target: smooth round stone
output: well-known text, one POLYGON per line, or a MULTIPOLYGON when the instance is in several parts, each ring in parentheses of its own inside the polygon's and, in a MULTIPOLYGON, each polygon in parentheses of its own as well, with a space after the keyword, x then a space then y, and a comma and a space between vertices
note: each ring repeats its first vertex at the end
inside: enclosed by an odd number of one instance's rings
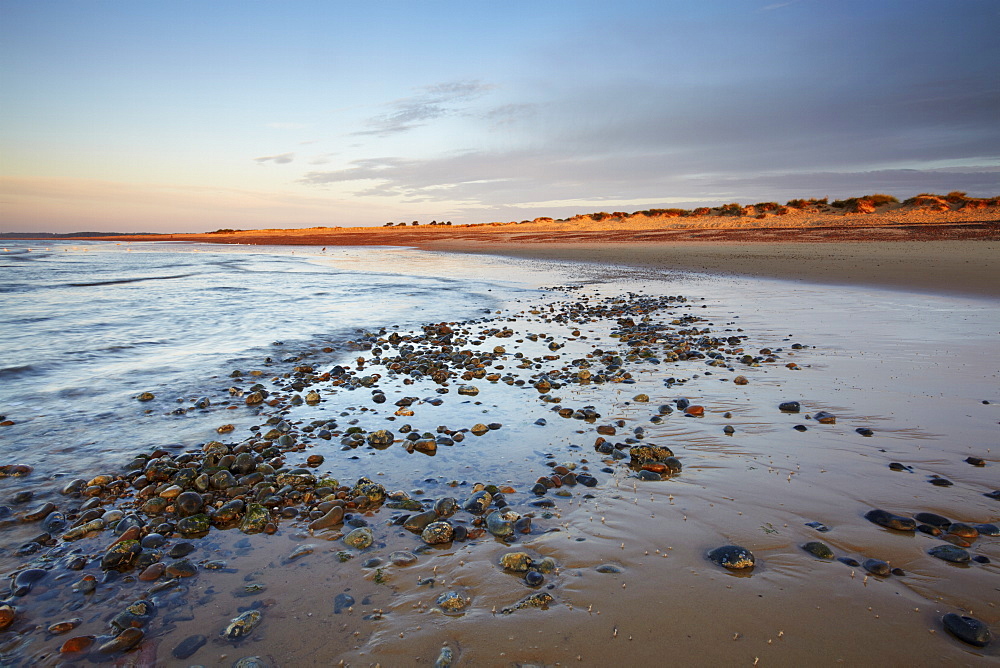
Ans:
POLYGON ((434 511, 437 516, 446 518, 453 516, 458 509, 458 504, 457 500, 451 497, 445 497, 435 502, 434 507, 434 511))
POLYGON ((199 493, 192 491, 184 491, 176 496, 174 503, 176 511, 180 517, 188 517, 197 514, 202 511, 203 503, 203 498, 199 493))
POLYGON ((600 565, 595 568, 596 572, 604 574, 619 574, 624 572, 624 568, 616 564, 609 563, 605 563, 600 565))
POLYGON ((862 565, 856 560, 852 558, 848 557, 840 557, 836 559, 846 565, 856 568, 862 565))
POLYGON ((524 577, 525 582, 528 586, 535 587, 541 586, 545 580, 544 576, 539 572, 535 570, 529 570, 524 577))
POLYGON ((869 558, 864 561, 862 565, 866 571, 873 575, 885 577, 890 574, 891 570, 888 564, 884 561, 872 558, 869 558))
POLYGON ((532 562, 530 555, 524 552, 512 552, 504 554, 501 558, 500 564, 504 569, 517 572, 527 572, 532 562))
POLYGON ((942 623, 945 629, 961 641, 977 647, 984 647, 991 642, 991 633, 989 627, 983 622, 975 618, 949 613, 942 617, 942 623))
POLYGON ((494 511, 488 516, 486 521, 487 529, 491 534, 499 538, 507 538, 515 533, 514 525, 512 521, 503 516, 505 515, 498 511, 494 511))
POLYGON ((825 544, 819 541, 811 541, 802 545, 802 549, 820 559, 830 560, 834 559, 835 556, 832 550, 825 544))
POLYGON ((326 513, 321 517, 315 520, 309 524, 309 529, 315 531, 324 529, 338 525, 343 522, 344 510, 342 506, 334 506, 326 513))
POLYGON ((197 566, 187 559, 182 559, 168 564, 165 570, 165 574, 172 577, 191 577, 197 574, 197 566))
POLYGON ((979 531, 974 527, 970 525, 962 523, 953 523, 948 529, 949 533, 963 538, 976 539, 979 535, 979 531))
POLYGON ((709 552, 707 556, 710 560, 719 565, 730 570, 749 570, 753 568, 755 564, 755 560, 753 554, 746 548, 736 545, 726 545, 714 549, 709 552))
POLYGON ((928 554, 952 563, 968 563, 971 559, 971 555, 963 548, 952 545, 940 545, 928 550, 928 554))
POLYGON ((192 543, 186 542, 181 542, 171 547, 171 548, 167 553, 168 556, 175 559, 184 557, 190 554, 196 550, 196 548, 192 543))
POLYGON ((798 413, 801 408, 800 402, 796 401, 789 401, 780 403, 778 408, 783 412, 789 412, 798 413))
POLYGON ((439 521, 428 524, 421 533, 421 538, 426 544, 431 545, 445 544, 453 540, 454 532, 452 525, 446 521, 439 521))
POLYGON ((364 550, 373 544, 374 537, 371 529, 367 527, 359 527, 346 535, 343 540, 349 546, 359 550, 364 550))
POLYGON ((874 509, 867 512, 864 517, 870 521, 883 527, 895 530, 912 532, 916 530, 916 523, 914 519, 896 515, 887 511, 879 509, 874 509))
POLYGON ((445 612, 449 612, 453 613, 462 611, 468 604, 468 600, 458 592, 447 592, 440 595, 436 600, 437 605, 445 612))
POLYGON ((492 503, 492 495, 488 492, 484 490, 473 494, 463 503, 463 508, 468 512, 474 515, 483 515, 492 503))
POLYGON ((407 566, 417 562, 418 557, 411 552, 405 551, 395 551, 389 554, 389 559, 390 563, 396 566, 407 566))
POLYGON ((973 525, 980 535, 985 536, 992 536, 990 537, 1000 536, 1000 528, 993 524, 977 524, 973 525))

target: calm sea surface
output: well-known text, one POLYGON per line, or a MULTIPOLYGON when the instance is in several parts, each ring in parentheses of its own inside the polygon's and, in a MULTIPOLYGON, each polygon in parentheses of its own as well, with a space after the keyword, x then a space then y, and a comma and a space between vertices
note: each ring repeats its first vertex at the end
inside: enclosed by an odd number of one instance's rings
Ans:
POLYGON ((225 386, 230 370, 284 359, 303 349, 335 348, 334 356, 345 353, 340 346, 360 331, 388 326, 413 327, 426 322, 460 320, 481 316, 519 289, 514 283, 489 279, 405 249, 337 249, 191 245, 163 243, 134 244, 7 241, 0 258, 0 412, 18 424, 0 439, 0 452, 6 460, 17 450, 17 461, 52 471, 67 465, 87 471, 103 456, 184 440, 186 425, 178 420, 169 430, 148 428, 134 396, 148 390, 188 405, 204 392, 207 379, 225 386))

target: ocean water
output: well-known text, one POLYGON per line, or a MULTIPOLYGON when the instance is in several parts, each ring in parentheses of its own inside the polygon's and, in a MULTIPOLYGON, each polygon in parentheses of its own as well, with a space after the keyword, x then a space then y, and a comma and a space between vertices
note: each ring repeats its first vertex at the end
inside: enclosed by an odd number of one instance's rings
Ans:
POLYGON ((181 442, 195 426, 189 421, 175 420, 169 429, 152 427, 134 397, 146 390, 188 406, 214 385, 226 385, 226 373, 251 363, 266 369, 269 360, 277 362, 307 351, 325 361, 344 356, 343 344, 363 331, 387 326, 412 327, 425 322, 463 320, 483 315, 523 285, 457 271, 438 261, 432 274, 426 258, 405 249, 308 248, 207 246, 165 243, 136 244, 8 241, 0 255, 0 413, 16 423, 0 434, 0 456, 8 459, 16 450, 18 460, 53 474, 69 467, 88 469, 105 458, 142 447, 181 442), (334 349, 323 357, 321 348, 334 349))

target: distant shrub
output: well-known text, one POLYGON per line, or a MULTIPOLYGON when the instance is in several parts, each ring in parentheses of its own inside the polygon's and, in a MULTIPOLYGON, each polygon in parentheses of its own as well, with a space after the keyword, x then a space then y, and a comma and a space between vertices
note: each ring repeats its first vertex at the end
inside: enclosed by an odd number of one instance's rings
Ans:
POLYGON ((889 204, 898 204, 899 200, 894 196, 878 193, 861 198, 869 201, 873 205, 877 207, 889 204))
POLYGON ((683 216, 689 214, 690 212, 684 209, 674 208, 669 208, 667 209, 652 209, 635 212, 637 213, 651 217, 656 216, 683 216))
POLYGON ((241 231, 241 230, 232 229, 228 228, 222 228, 224 229, 219 229, 213 232, 213 234, 232 234, 241 231))
POLYGON ((790 209, 785 206, 781 206, 776 210, 775 214, 780 216, 782 215, 786 215, 790 213, 790 209))
POLYGON ((711 213, 711 209, 707 207, 700 207, 693 210, 692 213, 695 216, 702 216, 707 215, 711 213))
POLYGON ((967 193, 962 191, 952 191, 947 194, 945 198, 948 202, 953 203, 957 203, 965 201, 967 198, 967 193))
POLYGON ((612 217, 612 214, 605 212, 599 212, 597 213, 592 213, 589 217, 593 220, 599 222, 606 220, 612 217))
POLYGON ((753 205, 754 209, 761 212, 774 211, 779 208, 779 204, 775 202, 761 202, 753 205))
POLYGON ((741 216, 743 213, 743 207, 738 203, 731 203, 718 207, 719 212, 723 215, 732 216, 741 216))

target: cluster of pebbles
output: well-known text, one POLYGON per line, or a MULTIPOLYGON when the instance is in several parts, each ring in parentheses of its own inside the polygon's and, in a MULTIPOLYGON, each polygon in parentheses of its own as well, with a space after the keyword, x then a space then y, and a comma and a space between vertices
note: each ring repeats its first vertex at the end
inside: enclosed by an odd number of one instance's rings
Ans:
MULTIPOLYGON (((525 331, 517 316, 428 325, 414 331, 364 333, 346 346, 358 357, 322 370, 305 355, 287 357, 284 373, 232 372, 228 409, 241 408, 263 419, 239 441, 212 440, 181 452, 164 449, 137 453, 114 471, 64 482, 54 498, 20 513, 0 506, 0 524, 38 523, 39 535, 16 549, 25 564, 10 574, 10 593, 0 604, 0 632, 40 636, 51 648, 48 660, 112 657, 125 651, 141 652, 147 634, 155 634, 158 611, 171 605, 171 592, 189 578, 228 568, 224 560, 194 559, 200 539, 225 530, 268 535, 287 530, 338 543, 337 560, 345 563, 368 550, 385 534, 392 542, 387 559, 368 557, 361 565, 383 578, 383 568, 410 565, 437 545, 492 539, 509 545, 546 531, 559 498, 570 497, 574 488, 591 497, 609 476, 627 476, 654 483, 682 473, 682 462, 669 446, 648 442, 643 426, 630 428, 625 420, 605 420, 594 405, 566 406, 557 393, 569 387, 609 385, 620 389, 636 383, 635 373, 656 372, 666 388, 681 388, 689 380, 667 374, 664 366, 687 362, 707 375, 766 365, 798 366, 782 361, 781 350, 748 351, 742 329, 715 335, 685 297, 630 294, 610 298, 588 297, 563 287, 571 298, 525 311, 524 319, 568 330, 568 337, 525 331), (464 400, 479 395, 484 384, 524 392, 525 401, 537 401, 561 419, 575 421, 594 434, 595 461, 561 462, 551 455, 544 463, 551 471, 519 485, 479 482, 452 496, 390 490, 367 475, 347 483, 319 470, 333 460, 338 442, 342 455, 398 448, 432 457, 472 436, 504 430, 496 421, 422 431, 405 422, 392 430, 362 426, 365 417, 384 416, 389 394, 411 387, 434 387, 432 396, 405 396, 391 403, 389 421, 414 419, 417 404, 441 405, 452 391, 464 400), (295 420, 292 413, 345 396, 372 402, 339 417, 358 416, 341 425, 337 419, 295 420), (108 621, 105 634, 69 635, 81 622, 80 614, 99 605, 108 621), (581 328, 607 325, 612 344, 588 342, 581 328), (120 609, 105 609, 126 591, 132 600, 120 609), (386 527, 401 527, 411 539, 392 538, 386 527), (47 603, 31 604, 38 588, 46 590, 47 603), (106 586, 116 589, 114 598, 94 595, 106 586), (49 593, 58 581, 62 599, 49 593), (38 623, 41 615, 58 621, 38 623)), ((505 554, 496 566, 521 579, 530 592, 502 614, 556 604, 557 563, 516 550, 505 554)), ((995 525, 969 527, 924 513, 906 522, 884 511, 871 511, 869 519, 894 530, 934 531, 961 553, 975 535, 997 535, 995 525)), ((266 622, 266 605, 257 600, 215 633, 225 642, 240 643, 266 622)), ((649 407, 646 420, 656 425, 672 417, 703 418, 706 408, 680 396, 671 403, 649 407)), ((730 570, 751 570, 756 562, 749 549, 730 544, 711 551, 707 558, 730 570)), ((977 619, 944 619, 945 627, 972 645, 988 643, 989 631, 977 619), (955 629, 975 627, 963 635, 955 629)), ((463 614, 470 600, 460 592, 449 591, 435 601, 443 614, 463 614)), ((175 659, 188 659, 209 641, 195 634, 171 649, 175 659)), ((816 540, 802 547, 816 558, 834 559, 833 551, 816 540)), ((0 476, 31 476, 30 467, 11 463, 0 467, 0 476)), ((627 393, 632 408, 648 405, 649 395, 627 393)), ((293 561, 316 550, 309 542, 287 557, 293 561)), ((267 664, 254 656, 236 661, 244 668, 267 664)), ((822 411, 809 418, 826 425, 837 418, 822 411)), ((194 402, 195 409, 210 410, 213 402, 207 396, 194 402)), ((799 412, 798 401, 781 404, 782 412, 799 412)), ((157 400, 153 392, 137 395, 144 406, 157 400)), ((884 561, 863 566, 881 577, 884 561)), ((218 428, 220 439, 236 430, 229 423, 218 428)), ((28 491, 14 502, 27 504, 33 497, 28 491)), ((735 375, 734 384, 747 384, 746 376, 735 375)))

